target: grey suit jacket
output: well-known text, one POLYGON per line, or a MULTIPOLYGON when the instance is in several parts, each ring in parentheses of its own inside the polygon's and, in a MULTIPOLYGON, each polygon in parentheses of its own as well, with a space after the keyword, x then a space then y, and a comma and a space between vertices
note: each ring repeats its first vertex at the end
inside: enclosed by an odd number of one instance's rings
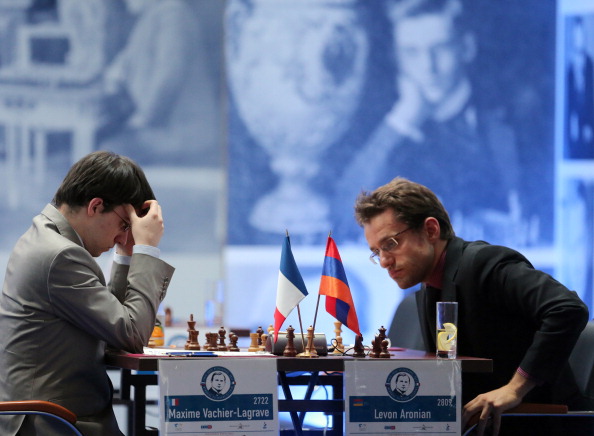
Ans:
MULTIPOLYGON (((110 284, 106 285, 103 273, 97 262, 83 246, 81 240, 68 222, 54 206, 48 204, 40 215, 36 216, 31 227, 17 242, 10 257, 0 300, 0 384, 0 400, 23 400, 36 399, 52 401, 67 407, 77 414, 83 428, 87 420, 90 429, 85 433, 106 435, 119 434, 111 406, 111 386, 104 363, 104 353, 106 345, 131 352, 141 352, 152 332, 158 307, 166 293, 174 268, 155 257, 134 253, 129 266, 113 263, 110 284)), ((33 424, 29 418, 4 416, 0 421, 0 434, 13 436, 22 425, 22 432, 33 424)))

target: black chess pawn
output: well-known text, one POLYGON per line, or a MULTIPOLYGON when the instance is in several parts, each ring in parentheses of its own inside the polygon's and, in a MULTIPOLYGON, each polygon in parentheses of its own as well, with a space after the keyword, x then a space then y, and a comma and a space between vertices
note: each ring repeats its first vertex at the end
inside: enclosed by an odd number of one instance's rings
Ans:
POLYGON ((219 341, 218 346, 218 351, 228 351, 228 348, 225 342, 226 336, 226 330, 222 327, 221 327, 218 332, 218 337, 219 341))
POLYGON ((234 352, 239 352, 240 350, 238 346, 237 347, 238 337, 235 333, 231 332, 229 334, 230 344, 228 350, 234 352))
POLYGON ((264 332, 263 328, 260 325, 256 331, 256 332, 258 335, 257 344, 258 346, 262 345, 262 336, 264 332))
POLYGON ((365 357, 365 350, 362 342, 364 338, 360 335, 356 335, 355 340, 354 348, 353 357, 365 357))
POLYGON ((290 325, 287 329, 287 343, 283 352, 283 356, 288 357, 294 357, 298 354, 294 345, 294 327, 293 329, 290 325))

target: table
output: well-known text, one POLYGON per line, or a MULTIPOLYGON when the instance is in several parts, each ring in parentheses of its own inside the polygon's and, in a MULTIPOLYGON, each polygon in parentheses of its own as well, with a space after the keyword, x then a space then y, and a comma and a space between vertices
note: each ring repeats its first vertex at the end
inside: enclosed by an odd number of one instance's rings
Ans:
MULTIPOLYGON (((290 412, 294 429, 293 434, 301 435, 304 412, 324 412, 333 416, 334 428, 330 431, 325 431, 327 435, 343 435, 342 416, 344 412, 343 385, 342 374, 347 360, 378 360, 367 357, 358 359, 348 356, 337 355, 315 358, 294 358, 266 355, 258 355, 253 357, 226 357, 226 358, 249 359, 256 358, 276 360, 280 386, 285 394, 286 400, 279 400, 278 408, 279 412, 290 412), (326 400, 310 400, 311 392, 316 385, 333 386, 333 398, 326 400), (303 385, 308 385, 305 399, 294 399, 289 389, 290 385, 303 385), (287 374, 293 372, 312 372, 311 376, 288 377, 287 374)), ((201 359, 201 357, 164 357, 111 351, 106 354, 106 365, 122 369, 122 399, 131 400, 130 387, 134 385, 132 435, 136 436, 154 434, 159 434, 145 429, 146 385, 158 385, 158 359, 201 359), (152 373, 150 374, 132 374, 132 370, 152 373)), ((489 359, 460 356, 457 360, 461 362, 462 373, 487 373, 493 371, 493 362, 489 359)), ((417 350, 391 350, 391 360, 435 360, 435 354, 417 350)), ((284 430, 280 434, 290 434, 284 430)), ((205 359, 213 360, 213 356, 205 359)), ((308 431, 308 435, 316 433, 308 431)))

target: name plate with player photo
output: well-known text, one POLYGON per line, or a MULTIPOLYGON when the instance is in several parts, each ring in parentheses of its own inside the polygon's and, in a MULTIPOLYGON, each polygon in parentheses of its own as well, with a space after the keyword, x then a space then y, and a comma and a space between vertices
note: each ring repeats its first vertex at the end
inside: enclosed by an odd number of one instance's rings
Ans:
POLYGON ((445 359, 424 361, 406 360, 387 360, 383 361, 357 360, 345 362, 345 392, 346 430, 349 435, 381 434, 398 435, 421 433, 425 435, 461 435, 461 365, 459 361, 445 359))
POLYGON ((200 435, 213 433, 229 435, 250 433, 255 434, 278 434, 277 377, 276 361, 272 359, 238 359, 213 358, 207 359, 170 360, 164 359, 159 360, 160 413, 161 431, 163 435, 182 434, 200 435))

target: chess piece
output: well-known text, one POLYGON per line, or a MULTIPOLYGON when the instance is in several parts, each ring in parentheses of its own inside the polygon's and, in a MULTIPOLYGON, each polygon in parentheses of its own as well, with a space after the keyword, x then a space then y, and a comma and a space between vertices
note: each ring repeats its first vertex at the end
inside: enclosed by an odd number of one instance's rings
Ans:
POLYGON ((237 347, 238 337, 235 333, 231 332, 229 334, 230 344, 228 348, 229 351, 234 352, 239 352, 240 350, 238 346, 237 347))
POLYGON ((274 331, 274 327, 271 323, 267 329, 268 335, 269 336, 271 336, 274 331))
POLYGON ((339 320, 334 322, 335 330, 334 328, 335 338, 335 344, 334 348, 333 353, 334 354, 340 355, 344 353, 344 347, 341 335, 342 330, 341 329, 342 324, 339 320))
POLYGON ((194 328, 196 323, 193 319, 193 314, 190 314, 190 318, 187 322, 188 326, 187 332, 188 330, 188 338, 186 342, 186 345, 190 343, 190 331, 195 329, 194 328))
POLYGON ((170 307, 166 307, 165 310, 165 326, 167 327, 171 327, 173 323, 172 318, 172 311, 170 307))
POLYGON ((342 324, 340 321, 336 321, 334 322, 335 330, 334 328, 335 337, 336 337, 340 336, 342 331, 341 328, 342 324))
POLYGON ((206 335, 208 346, 207 351, 219 351, 218 345, 217 344, 218 334, 216 333, 210 332, 206 334, 206 335))
POLYGON ((379 358, 379 356, 381 352, 381 343, 379 339, 379 336, 376 336, 374 340, 372 340, 372 349, 370 353, 370 357, 375 358, 379 358))
POLYGON ((262 342, 260 346, 260 351, 266 351, 266 343, 268 338, 268 334, 265 333, 261 335, 261 342, 262 342))
POLYGON ((388 347, 389 341, 386 339, 384 339, 381 343, 381 351, 378 357, 381 358, 390 358, 391 356, 391 354, 389 352, 388 347))
POLYGON ((262 341, 261 337, 264 332, 263 328, 260 325, 256 331, 256 332, 258 335, 257 344, 258 346, 262 345, 262 341))
POLYGON ((336 339, 336 344, 333 351, 333 354, 342 355, 343 355, 345 350, 344 348, 343 339, 341 336, 337 336, 336 339))
POLYGON ((307 344, 305 350, 301 353, 298 354, 297 357, 303 357, 314 358, 319 357, 315 348, 314 343, 314 330, 312 326, 310 326, 307 330, 307 344))
POLYGON ((288 357, 295 357, 297 354, 294 344, 294 337, 295 339, 294 329, 290 325, 287 329, 287 343, 283 352, 283 356, 288 357))
POLYGON ((378 339, 379 337, 379 342, 380 348, 382 343, 386 338, 386 328, 383 327, 385 326, 381 326, 378 330, 379 332, 378 339))
POLYGON ((382 345, 384 340, 386 340, 386 329, 382 326, 378 329, 379 333, 372 342, 372 351, 369 355, 374 358, 378 358, 382 357, 380 355, 382 351, 382 345))
POLYGON ((225 342, 226 336, 226 331, 224 327, 221 327, 218 332, 218 336, 219 342, 218 347, 218 351, 228 351, 228 348, 225 342))
POLYGON ((260 351, 258 342, 260 335, 256 332, 254 333, 250 333, 250 338, 251 342, 249 348, 248 347, 248 352, 256 352, 260 351))
POLYGON ((193 314, 190 314, 190 319, 191 320, 187 321, 188 327, 188 333, 189 337, 186 343, 184 348, 188 350, 200 350, 201 348, 198 341, 198 337, 199 331, 195 330, 195 326, 196 322, 193 318, 193 314))
POLYGON ((364 338, 360 335, 356 335, 355 340, 353 357, 365 357, 365 350, 362 342, 364 338))

